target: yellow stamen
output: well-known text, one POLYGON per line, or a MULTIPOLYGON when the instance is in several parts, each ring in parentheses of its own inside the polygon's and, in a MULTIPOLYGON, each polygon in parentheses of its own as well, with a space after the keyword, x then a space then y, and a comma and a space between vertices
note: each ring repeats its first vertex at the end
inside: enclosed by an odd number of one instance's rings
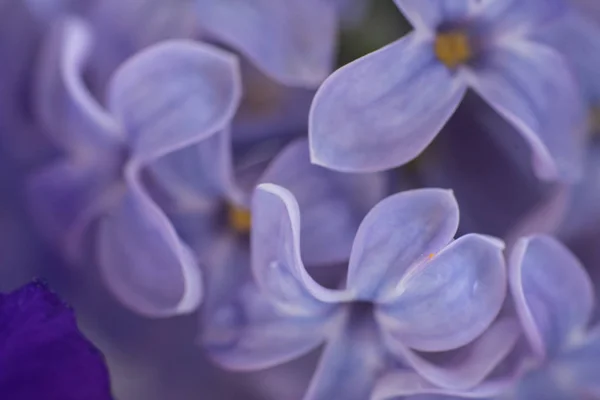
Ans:
POLYGON ((228 220, 230 227, 238 233, 243 234, 249 234, 251 227, 251 215, 250 211, 244 208, 232 204, 228 206, 228 220))
POLYGON ((435 254, 434 253, 430 253, 428 257, 429 260, 432 260, 435 256, 435 254))
POLYGON ((439 33, 436 38, 434 46, 436 56, 443 64, 452 69, 469 61, 472 56, 472 51, 468 36, 465 32, 459 31, 448 31, 450 32, 439 33))

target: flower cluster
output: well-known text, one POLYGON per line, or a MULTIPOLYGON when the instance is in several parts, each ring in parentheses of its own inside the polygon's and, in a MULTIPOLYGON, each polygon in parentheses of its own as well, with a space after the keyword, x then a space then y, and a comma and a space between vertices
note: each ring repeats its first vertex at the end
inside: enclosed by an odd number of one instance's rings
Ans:
MULTIPOLYGON (((198 321, 195 347, 220 369, 245 373, 270 370, 274 379, 248 385, 248 398, 323 400, 462 399, 600 399, 600 309, 593 293, 600 288, 600 255, 594 242, 600 239, 600 143, 595 135, 600 126, 600 5, 591 0, 0 0, 0 155, 7 171, 6 209, 20 209, 64 267, 95 272, 113 300, 133 314, 155 320, 193 315, 198 321), (357 37, 372 38, 383 25, 401 36, 363 51, 357 37), (343 50, 349 47, 362 55, 344 64, 343 50)), ((107 371, 98 354, 77 330, 72 315, 43 285, 34 283, 0 299, 0 397, 14 399, 109 399, 107 371), (72 385, 64 383, 75 367, 84 379, 72 385)), ((0 258, 2 273, 19 268, 21 257, 0 258)))

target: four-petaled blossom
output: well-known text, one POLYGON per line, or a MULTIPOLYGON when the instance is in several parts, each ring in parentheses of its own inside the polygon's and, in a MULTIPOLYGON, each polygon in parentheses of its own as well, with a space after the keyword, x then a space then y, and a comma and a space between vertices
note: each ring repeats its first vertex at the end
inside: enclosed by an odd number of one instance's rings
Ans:
POLYGON ((230 369, 249 370, 266 368, 294 359, 327 342, 321 361, 306 394, 305 399, 366 399, 375 380, 397 356, 435 383, 457 386, 476 384, 479 370, 489 371, 514 343, 510 334, 501 336, 492 350, 482 334, 496 317, 504 300, 506 288, 502 241, 490 237, 473 234, 452 241, 458 225, 458 207, 451 192, 437 189, 416 190, 394 195, 378 203, 366 216, 359 227, 351 250, 346 287, 340 290, 326 288, 317 283, 305 270, 300 251, 300 211, 293 195, 282 187, 272 184, 261 184, 255 191, 252 210, 251 261, 255 284, 248 284, 241 290, 237 302, 220 311, 230 319, 231 329, 206 344, 209 354, 220 364, 230 369), (452 350, 473 343, 472 347, 448 369, 421 358, 417 351, 438 352, 452 350))
POLYGON ((588 331, 588 327, 594 306, 594 296, 592 284, 583 267, 564 245, 551 237, 543 236, 532 236, 518 241, 512 252, 509 263, 509 281, 511 292, 529 351, 522 355, 523 361, 517 369, 518 382, 511 376, 489 380, 480 385, 465 392, 440 389, 420 380, 416 375, 408 373, 389 374, 379 382, 374 398, 380 400, 415 395, 430 394, 432 400, 476 398, 485 399, 515 399, 522 400, 551 398, 561 400, 596 398, 600 395, 600 329, 596 327, 588 331))
POLYGON ((57 30, 45 49, 44 60, 39 71, 37 112, 52 136, 68 153, 68 157, 53 164, 33 176, 29 186, 29 197, 36 217, 49 236, 58 241, 73 259, 80 261, 84 236, 94 222, 98 222, 94 251, 107 284, 119 299, 132 309, 150 316, 167 316, 193 311, 201 301, 202 287, 201 276, 193 254, 179 238, 172 224, 151 197, 142 178, 144 168, 166 154, 205 139, 218 132, 232 116, 241 96, 237 61, 234 56, 210 46, 183 41, 166 42, 147 49, 125 62, 113 76, 109 85, 106 109, 89 93, 84 80, 87 58, 93 45, 92 36, 83 22, 70 18, 57 30))
POLYGON ((562 0, 491 0, 487 1, 453 0, 395 0, 396 4, 414 26, 415 30, 399 40, 334 72, 320 88, 313 103, 309 122, 312 161, 322 165, 344 171, 370 171, 387 169, 407 163, 420 154, 434 138, 453 113, 468 88, 472 89, 520 131, 531 147, 536 174, 545 179, 576 179, 580 174, 585 126, 585 117, 580 90, 567 62, 555 49, 534 38, 537 31, 558 18, 567 7, 562 0))
POLYGON ((112 399, 108 372, 102 354, 79 332, 74 313, 53 293, 44 284, 33 282, 7 294, 0 294, 0 399, 92 400, 108 400, 112 399))

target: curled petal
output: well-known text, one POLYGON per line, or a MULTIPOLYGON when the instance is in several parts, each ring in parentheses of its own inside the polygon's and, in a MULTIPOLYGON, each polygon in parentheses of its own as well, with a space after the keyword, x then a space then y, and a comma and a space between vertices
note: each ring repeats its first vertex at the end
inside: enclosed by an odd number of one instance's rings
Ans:
POLYGON ((373 400, 389 400, 403 398, 401 399, 420 400, 449 400, 472 399, 479 399, 492 400, 507 389, 509 385, 495 383, 485 383, 469 390, 459 390, 440 388, 428 382, 417 374, 411 371, 394 371, 385 375, 378 381, 371 398, 373 400))
POLYGON ((118 124, 103 108, 85 84, 84 75, 93 43, 90 27, 83 21, 76 18, 68 18, 52 30, 46 45, 42 50, 36 83, 35 110, 54 140, 74 155, 84 159, 101 158, 107 150, 115 147, 122 139, 122 133, 118 124))
POLYGON ((125 63, 115 74, 110 84, 108 97, 110 108, 123 124, 128 133, 134 157, 143 160, 151 160, 207 138, 226 128, 230 123, 236 111, 241 95, 241 85, 237 60, 233 55, 206 44, 174 40, 160 43, 144 50, 125 63))
POLYGON ((340 399, 349 400, 357 400, 368 399, 378 376, 384 371, 386 364, 385 352, 381 344, 377 327, 371 316, 360 315, 362 310, 352 310, 346 323, 329 339, 307 392, 303 399, 308 400, 340 399))
POLYGON ((534 236, 517 241, 510 258, 510 286, 525 333, 534 351, 539 357, 552 356, 558 353, 581 335, 589 320, 594 306, 594 297, 592 284, 583 267, 569 250, 553 238, 542 236, 534 236))
POLYGON ((128 180, 128 187, 114 210, 101 220, 99 230, 98 256, 100 268, 109 287, 122 302, 135 311, 145 315, 156 317, 167 317, 192 312, 199 305, 202 295, 202 282, 200 270, 190 249, 181 241, 167 217, 143 189, 137 177, 134 166, 130 165, 127 170, 128 180))
POLYGON ((58 244, 69 260, 73 262, 80 261, 84 236, 93 221, 111 203, 117 184, 115 169, 93 164, 89 165, 74 161, 65 161, 48 166, 33 174, 27 183, 27 199, 29 207, 41 231, 49 240, 58 244))
POLYGON ((457 229, 459 217, 458 205, 451 191, 436 189, 421 189, 401 193, 387 198, 375 206, 362 222, 355 239, 349 265, 347 287, 364 300, 378 299, 382 300, 389 296, 405 272, 415 265, 422 262, 441 250, 451 241, 457 229))
POLYGON ((536 174, 541 178, 549 180, 559 179, 569 181, 579 178, 581 174, 586 126, 584 107, 581 94, 569 67, 559 53, 546 46, 522 41, 517 44, 497 48, 487 55, 475 74, 471 75, 473 88, 501 115, 518 129, 531 146, 533 153, 533 164, 536 174))
POLYGON ((197 5, 200 24, 209 34, 225 44, 234 48, 247 57, 266 74, 286 85, 295 86, 315 87, 330 73, 335 56, 338 16, 334 2, 318 0, 297 0, 282 2, 275 0, 265 0, 226 2, 215 0, 198 0, 197 5))
POLYGON ((394 0, 397 6, 416 29, 434 32, 440 24, 449 21, 463 20, 470 10, 472 1, 468 0, 394 0))
POLYGON ((320 316, 314 317, 289 317, 279 312, 259 290, 251 282, 237 289, 236 300, 223 303, 217 308, 211 310, 210 319, 204 320, 208 325, 201 338, 202 343, 213 360, 227 369, 244 371, 264 369, 290 361, 307 353, 319 346, 325 339, 325 330, 329 317, 320 316))
POLYGON ((397 285, 397 298, 378 307, 378 316, 387 333, 411 348, 424 351, 442 351, 451 350, 467 344, 483 333, 490 325, 498 313, 504 301, 506 292, 506 270, 502 252, 504 247, 501 241, 485 236, 474 234, 469 234, 458 239, 431 259, 411 268, 397 285))
POLYGON ((288 190, 273 184, 260 184, 254 193, 252 209, 251 256, 252 268, 257 284, 277 307, 291 315, 314 315, 330 311, 334 303, 351 299, 350 293, 327 289, 318 284, 307 272, 300 256, 300 215, 297 202, 288 190))
POLYGON ((301 236, 302 258, 307 265, 319 265, 346 262, 349 258, 351 247, 360 223, 369 210, 385 195, 385 177, 381 174, 347 174, 334 172, 310 163, 308 144, 306 140, 299 140, 286 147, 271 164, 261 179, 262 182, 274 183, 291 191, 298 202, 301 212, 301 236))
POLYGON ((309 133, 312 162, 341 171, 360 172, 384 170, 404 164, 417 157, 434 138, 453 113, 463 96, 465 88, 460 80, 455 79, 452 72, 436 60, 431 41, 412 33, 398 41, 343 67, 331 75, 319 89, 312 104, 309 120, 309 133))
POLYGON ((453 351, 435 354, 431 354, 428 358, 426 353, 420 355, 404 346, 401 342, 392 339, 387 342, 388 348, 403 358, 412 368, 429 381, 442 388, 457 390, 466 390, 474 387, 479 384, 504 360, 514 347, 521 334, 521 330, 515 318, 509 317, 500 317, 482 335, 466 346, 453 351))

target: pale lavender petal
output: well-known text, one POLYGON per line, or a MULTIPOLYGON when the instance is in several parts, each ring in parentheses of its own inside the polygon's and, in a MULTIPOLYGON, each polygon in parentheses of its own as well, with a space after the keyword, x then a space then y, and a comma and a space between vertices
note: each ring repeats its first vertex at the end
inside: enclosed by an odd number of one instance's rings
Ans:
POLYGON ((330 399, 361 400, 369 398, 376 380, 384 372, 387 362, 385 352, 380 341, 378 329, 368 309, 359 308, 348 310, 345 323, 338 332, 329 338, 314 375, 303 400, 325 400, 330 399))
POLYGON ((568 2, 563 0, 492 0, 488 1, 480 1, 479 6, 473 18, 481 33, 485 32, 495 40, 503 40, 507 38, 511 39, 516 37, 529 35, 541 29, 546 25, 556 22, 558 18, 562 17, 568 9, 568 2))
POLYGON ((410 268, 423 262, 440 251, 452 240, 457 228, 459 216, 458 206, 451 191, 436 189, 420 189, 405 192, 386 198, 372 209, 362 222, 355 239, 349 265, 347 287, 358 294, 359 298, 367 300, 375 299, 380 300, 385 299, 395 292, 398 283, 402 277, 410 268))
POLYGON ((411 371, 395 371, 385 375, 378 381, 372 396, 371 400, 411 399, 409 400, 447 400, 470 399, 484 399, 491 400, 507 389, 506 385, 494 383, 486 383, 469 390, 456 390, 440 388, 428 382, 417 374, 411 371))
POLYGON ((318 347, 325 340, 328 321, 336 315, 311 317, 289 317, 277 310, 253 283, 249 282, 237 290, 237 299, 221 305, 217 310, 213 310, 212 321, 217 327, 210 327, 201 335, 201 340, 209 355, 216 363, 228 369, 245 371, 264 369, 290 361, 318 347))
POLYGON ((118 299, 131 309, 145 315, 155 317, 167 317, 191 312, 196 309, 202 299, 202 281, 201 272, 191 251, 180 239, 167 217, 148 195, 139 180, 137 166, 130 164, 127 168, 127 187, 123 187, 124 192, 114 208, 100 221, 98 243, 98 262, 108 286, 118 299))
POLYGON ((478 234, 471 234, 461 237, 430 259, 413 266, 397 284, 396 291, 398 297, 377 308, 379 322, 385 327, 386 333, 413 349, 425 351, 442 351, 451 350, 467 344, 483 333, 495 319, 503 304, 506 293, 506 271, 503 253, 504 244, 496 239, 478 234))
POLYGON ((335 57, 338 16, 334 2, 319 0, 297 0, 282 2, 278 0, 255 0, 251 2, 246 1, 196 0, 199 24, 209 35, 228 46, 233 47, 248 58, 268 75, 286 85, 295 86, 316 87, 331 71, 335 57))
POLYGON ((570 68, 559 54, 547 46, 522 41, 516 44, 505 45, 490 52, 478 66, 475 74, 471 76, 472 86, 495 110, 517 128, 529 143, 533 152, 533 163, 535 171, 540 178, 551 180, 558 179, 570 181, 579 178, 582 172, 582 165, 586 124, 584 108, 581 94, 570 68))
POLYGON ((109 160, 104 160, 109 164, 105 165, 88 164, 75 161, 65 161, 53 164, 34 173, 27 183, 26 191, 28 205, 32 214, 42 233, 62 250, 69 261, 74 262, 81 261, 84 241, 84 237, 95 218, 99 216, 111 202, 118 188, 117 173, 115 166, 110 164, 109 160))
POLYGON ((517 319, 509 316, 501 316, 482 335, 466 346, 453 351, 441 353, 417 353, 407 348, 401 341, 389 340, 387 344, 388 348, 405 360, 407 364, 429 381, 442 388, 457 390, 464 390, 474 387, 483 381, 513 349, 521 333, 517 319))
POLYGON ((287 314, 299 316, 312 316, 330 312, 337 302, 351 300, 352 293, 327 289, 318 284, 307 272, 300 256, 300 214, 296 200, 288 190, 273 184, 260 184, 254 193, 252 209, 251 256, 252 268, 257 284, 274 305, 287 314))
POLYGON ((577 339, 582 333, 590 319, 594 304, 594 297, 592 284, 583 267, 564 245, 551 237, 541 236, 521 239, 515 246, 510 258, 510 286, 525 333, 536 355, 540 357, 551 357, 577 339))
POLYGON ((353 241, 361 221, 372 207, 384 197, 386 186, 385 176, 381 174, 346 174, 328 170, 310 163, 308 143, 304 138, 291 144, 283 150, 271 164, 262 177, 261 182, 277 184, 291 191, 299 205, 301 213, 301 241, 302 259, 308 265, 321 265, 348 261, 353 241))
POLYGON ((86 160, 99 159, 119 145, 123 138, 119 124, 103 108, 84 83, 84 75, 93 43, 92 33, 89 26, 82 20, 74 18, 67 18, 52 30, 46 44, 42 50, 35 86, 36 92, 34 107, 38 117, 54 140, 65 149, 70 151, 72 155, 86 160))
POLYGON ((115 73, 109 89, 109 107, 119 119, 128 133, 134 159, 152 160, 168 153, 199 142, 225 129, 230 123, 238 106, 241 95, 241 85, 237 60, 233 55, 209 45, 189 41, 174 41, 161 42, 144 50, 129 60, 115 73))
POLYGON ((434 32, 439 25, 445 22, 463 20, 472 8, 471 4, 471 0, 394 0, 397 6, 416 29, 434 32))
POLYGON ((436 60, 431 40, 412 33, 399 40, 343 67, 331 75, 319 89, 313 102, 309 119, 309 134, 311 150, 311 158, 314 163, 338 170, 361 172, 384 170, 407 163, 419 155, 434 138, 453 113, 465 93, 465 88, 461 80, 455 79, 453 72, 436 60))

